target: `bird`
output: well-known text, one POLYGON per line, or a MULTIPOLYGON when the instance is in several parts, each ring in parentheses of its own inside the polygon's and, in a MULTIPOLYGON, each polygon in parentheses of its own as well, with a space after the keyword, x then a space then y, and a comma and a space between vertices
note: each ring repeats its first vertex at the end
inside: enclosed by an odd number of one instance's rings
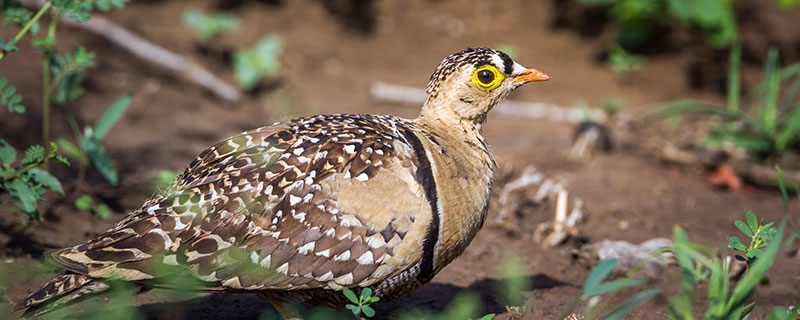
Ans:
POLYGON ((427 98, 417 119, 365 114, 333 114, 302 117, 247 131, 224 140, 202 151, 168 188, 155 195, 108 230, 87 242, 48 253, 64 271, 15 305, 25 316, 42 314, 108 290, 113 281, 122 281, 139 288, 176 289, 170 279, 181 273, 197 281, 193 289, 209 292, 254 292, 266 297, 285 319, 300 317, 294 304, 303 302, 328 307, 342 307, 348 302, 341 291, 368 288, 384 302, 403 296, 425 284, 462 253, 482 226, 487 214, 496 160, 481 132, 489 111, 525 83, 550 80, 547 74, 537 69, 523 67, 504 52, 488 48, 467 48, 444 58, 433 73, 426 88, 427 98))

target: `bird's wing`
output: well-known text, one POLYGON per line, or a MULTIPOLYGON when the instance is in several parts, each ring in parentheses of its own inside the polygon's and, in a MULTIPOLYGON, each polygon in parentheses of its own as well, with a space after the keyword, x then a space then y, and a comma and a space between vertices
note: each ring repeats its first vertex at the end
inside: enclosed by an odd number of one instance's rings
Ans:
POLYGON ((201 153, 166 193, 151 200, 107 232, 89 242, 55 252, 55 259, 70 271, 98 278, 114 277, 130 280, 143 280, 164 277, 180 269, 221 289, 261 290, 265 289, 340 288, 371 285, 399 274, 432 258, 433 244, 427 235, 439 233, 431 227, 438 226, 431 192, 435 192, 431 169, 415 135, 396 118, 353 115, 332 115, 297 119, 287 124, 265 127, 230 138, 201 153))

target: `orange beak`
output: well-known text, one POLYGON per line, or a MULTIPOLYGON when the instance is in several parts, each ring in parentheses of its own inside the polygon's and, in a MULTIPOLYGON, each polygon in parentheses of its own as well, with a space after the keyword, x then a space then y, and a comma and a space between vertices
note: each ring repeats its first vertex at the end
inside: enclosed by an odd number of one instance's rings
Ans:
POLYGON ((545 81, 549 80, 551 78, 547 74, 537 69, 531 68, 524 73, 514 78, 513 81, 514 84, 522 84, 530 82, 545 81))

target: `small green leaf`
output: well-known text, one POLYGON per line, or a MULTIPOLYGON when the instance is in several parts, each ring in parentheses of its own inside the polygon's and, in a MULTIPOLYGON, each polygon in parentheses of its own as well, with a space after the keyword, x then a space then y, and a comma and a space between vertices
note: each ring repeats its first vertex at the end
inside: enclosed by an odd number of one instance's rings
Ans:
POLYGON ((32 145, 25 151, 25 155, 21 163, 23 165, 42 162, 45 157, 45 150, 43 146, 37 145, 32 145))
POLYGON ((15 95, 9 99, 8 104, 10 105, 14 105, 19 104, 22 100, 22 96, 20 95, 15 95))
POLYGON ((59 180, 54 176, 47 171, 39 168, 33 168, 28 171, 32 176, 35 181, 52 190, 58 193, 63 196, 64 192, 61 184, 59 180))
POLYGON ((357 304, 359 301, 357 297, 354 292, 349 289, 345 289, 344 291, 343 289, 343 294, 352 302, 357 304))
POLYGON ((364 288, 363 288, 360 295, 360 301, 365 302, 369 299, 372 294, 372 289, 368 287, 364 288))
POLYGON ((375 296, 374 296, 369 299, 368 304, 371 304, 379 301, 380 299, 379 297, 375 296))
POLYGON ((584 288, 584 293, 595 292, 597 287, 607 278, 618 264, 618 260, 614 258, 609 258, 611 259, 606 259, 600 262, 592 269, 590 273, 587 277, 585 281, 584 288))
POLYGON ((8 86, 3 93, 3 96, 7 97, 11 97, 16 91, 16 87, 14 86, 8 86))
POLYGON ((480 320, 491 320, 497 315, 493 313, 489 314, 487 314, 480 318, 480 320))
POLYGON ((737 228, 743 233, 749 237, 752 237, 753 235, 752 231, 749 229, 745 223, 739 220, 736 220, 734 223, 737 228))
POLYGON ((118 183, 118 178, 117 173, 110 158, 105 149, 93 135, 84 135, 84 145, 86 148, 90 160, 93 165, 113 187, 118 183))
POLYGON ((14 148, 4 140, 0 139, 0 164, 11 165, 16 159, 16 149, 14 148))
POLYGON ((95 213, 102 219, 107 219, 111 214, 111 210, 109 206, 104 203, 99 203, 95 208, 95 213))
POLYGON ((94 136, 98 141, 101 140, 121 117, 132 100, 133 96, 130 94, 125 94, 114 102, 104 114, 100 118, 95 125, 92 132, 94 136))
POLYGON ((278 76, 281 66, 279 59, 280 54, 283 49, 283 41, 281 36, 272 34, 260 39, 253 48, 237 51, 234 57, 234 71, 237 84, 242 88, 248 90, 253 89, 261 80, 264 76, 278 76))
POLYGON ((67 154, 67 156, 71 157, 79 162, 85 166, 89 164, 90 160, 88 159, 88 155, 84 154, 79 148, 67 140, 63 138, 58 138, 58 144, 63 151, 67 154))
POLYGON ((350 310, 351 310, 352 313, 357 316, 357 315, 361 313, 363 307, 349 304, 345 307, 350 310))
POLYGON ((754 231, 757 230, 759 225, 757 219, 756 215, 751 211, 746 212, 746 217, 747 223, 750 229, 754 231))
POLYGON ((748 250, 748 252, 746 254, 747 257, 752 258, 758 257, 763 253, 761 249, 755 248, 748 250))
POLYGON ((747 248, 741 241, 738 237, 734 236, 729 236, 728 238, 729 242, 728 244, 728 248, 735 250, 741 251, 745 251, 747 248))
POLYGON ((365 305, 361 306, 361 309, 366 316, 369 317, 373 317, 375 314, 375 310, 371 307, 368 305, 365 305))
POLYGON ((85 194, 78 197, 75 201, 75 207, 80 210, 91 210, 94 206, 93 200, 92 200, 91 196, 85 194))
POLYGON ((33 218, 41 221, 41 216, 37 210, 37 204, 38 196, 34 190, 22 179, 17 179, 11 180, 9 194, 12 198, 16 206, 20 208, 24 212, 33 218))

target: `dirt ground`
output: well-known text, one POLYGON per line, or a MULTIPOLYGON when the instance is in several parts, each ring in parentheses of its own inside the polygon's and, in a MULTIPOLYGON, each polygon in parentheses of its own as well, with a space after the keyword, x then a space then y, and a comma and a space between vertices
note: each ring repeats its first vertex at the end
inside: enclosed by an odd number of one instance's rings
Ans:
MULTIPOLYGON (((375 81, 422 88, 441 58, 469 46, 513 46, 517 51, 515 61, 548 72, 552 81, 527 85, 508 99, 568 106, 584 101, 594 105, 607 98, 623 97, 629 116, 641 120, 657 103, 682 98, 697 98, 721 104, 726 56, 704 48, 690 32, 672 34, 664 46, 654 46, 645 70, 634 75, 630 84, 621 84, 597 59, 612 33, 610 27, 579 25, 581 17, 567 14, 563 1, 446 1, 374 1, 373 31, 365 33, 347 27, 318 1, 146 1, 131 2, 126 8, 104 16, 154 42, 199 62, 232 83, 232 71, 219 59, 198 53, 192 34, 181 25, 180 14, 189 7, 210 10, 225 5, 243 20, 240 32, 221 41, 227 47, 249 46, 264 34, 277 33, 285 40, 282 77, 235 105, 226 104, 196 86, 140 60, 103 39, 68 27, 60 27, 58 48, 65 50, 80 43, 97 53, 97 65, 88 73, 85 95, 71 105, 82 123, 93 123, 111 102, 127 91, 137 93, 137 98, 103 142, 119 169, 120 185, 111 188, 97 173, 90 169, 83 192, 68 177, 76 177, 77 167, 52 167, 67 188, 67 198, 52 198, 44 207, 47 221, 20 228, 18 213, 0 212, 0 257, 8 264, 40 258, 46 249, 76 244, 102 232, 149 197, 153 191, 150 181, 160 169, 180 170, 208 145, 232 134, 274 122, 280 118, 321 113, 369 113, 416 117, 419 108, 373 101, 368 90, 375 81), (72 207, 74 199, 85 191, 94 194, 112 207, 116 214, 102 221, 72 207)), ((685 228, 693 241, 716 247, 725 246, 725 236, 738 233, 732 223, 750 209, 772 222, 781 218, 780 196, 773 190, 751 187, 736 192, 718 189, 708 184, 704 168, 667 165, 640 149, 638 141, 665 131, 644 130, 657 122, 646 122, 625 132, 615 132, 616 148, 579 165, 566 160, 572 137, 573 124, 491 115, 483 131, 499 160, 501 172, 515 171, 529 165, 566 182, 566 189, 586 203, 589 221, 581 227, 583 240, 591 243, 604 239, 638 242, 657 237, 670 237, 674 224, 685 228)), ((523 206, 512 229, 492 223, 498 212, 496 193, 487 223, 463 256, 444 269, 432 282, 407 297, 378 309, 385 312, 411 306, 441 310, 465 288, 480 293, 485 313, 499 313, 498 320, 510 317, 493 293, 498 280, 497 261, 509 251, 526 258, 535 289, 526 293, 529 310, 526 319, 555 319, 570 300, 579 295, 588 270, 570 258, 576 243, 545 249, 532 241, 536 224, 552 219, 552 207, 523 206)), ((800 58, 800 30, 795 27, 800 12, 779 10, 773 2, 743 1, 749 12, 742 20, 745 41, 745 76, 745 86, 755 85, 767 45, 779 45, 785 65, 800 58)), ((154 319, 255 319, 272 309, 267 301, 248 294, 199 295, 182 304, 169 294, 155 290, 136 297, 141 309, 154 319)), ((1 112, 0 135, 17 147, 39 142, 41 93, 39 56, 26 43, 0 63, 0 76, 6 77, 22 91, 29 112, 22 116, 1 112)), ((798 259, 790 257, 797 247, 783 249, 768 275, 770 283, 757 289, 754 319, 762 319, 771 307, 792 305, 800 294, 798 259)), ((12 302, 23 297, 53 274, 37 274, 5 290, 12 302)), ((630 319, 664 319, 666 306, 657 302, 631 313, 630 319)), ((71 137, 63 112, 56 107, 52 121, 54 136, 71 137)), ((674 287, 679 275, 668 272, 653 286, 674 287)), ((6 38, 16 30, 2 25, 0 35, 6 38)), ((797 217, 797 198, 790 201, 791 212, 797 217)))

